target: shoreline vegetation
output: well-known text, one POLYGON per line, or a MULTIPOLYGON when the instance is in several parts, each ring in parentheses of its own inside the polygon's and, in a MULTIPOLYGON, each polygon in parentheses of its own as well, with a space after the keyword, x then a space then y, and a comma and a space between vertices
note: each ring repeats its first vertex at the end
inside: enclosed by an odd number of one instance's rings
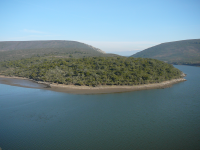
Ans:
MULTIPOLYGON (((174 84, 185 81, 187 80, 183 78, 169 80, 170 81, 164 81, 160 83, 143 84, 141 85, 123 86, 119 85, 103 86, 91 87, 87 86, 69 85, 60 84, 56 83, 43 82, 39 81, 35 81, 32 79, 25 78, 21 77, 14 77, 16 76, 11 77, 2 75, 0 75, 0 84, 7 84, 7 85, 23 87, 30 88, 35 88, 35 87, 20 85, 20 83, 17 84, 13 82, 12 81, 11 79, 21 80, 25 80, 30 81, 34 83, 34 82, 41 86, 36 87, 36 89, 50 90, 52 91, 68 93, 75 94, 99 94, 114 93, 118 93, 135 91, 153 89, 162 89, 170 87, 174 84)), ((183 77, 186 75, 184 73, 184 75, 183 77)))
MULTIPOLYGON (((145 89, 160 88, 164 88, 178 82, 184 81, 186 80, 181 78, 184 76, 184 73, 179 70, 172 65, 166 63, 155 59, 146 58, 120 57, 98 57, 76 58, 68 58, 46 57, 32 57, 32 58, 10 61, 5 61, 0 63, 0 75, 4 75, 4 81, 1 82, 13 84, 11 81, 12 78, 19 79, 28 79, 34 82, 43 84, 51 90, 72 93, 81 93, 85 94, 102 93, 110 93, 131 91, 145 89), (9 76, 11 77, 9 81, 9 76)), ((18 81, 18 85, 23 86, 18 81)))

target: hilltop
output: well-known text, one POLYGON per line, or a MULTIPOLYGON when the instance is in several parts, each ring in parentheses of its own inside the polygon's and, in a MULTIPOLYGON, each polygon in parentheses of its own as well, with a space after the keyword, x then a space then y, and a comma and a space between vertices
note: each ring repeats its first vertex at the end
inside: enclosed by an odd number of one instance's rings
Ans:
POLYGON ((187 40, 171 42, 163 43, 146 49, 131 56, 131 57, 135 57, 150 58, 156 59, 167 62, 168 63, 174 64, 189 65, 196 65, 200 66, 200 39, 193 39, 191 40, 187 40))
POLYGON ((50 40, 48 41, 6 41, 0 42, 0 61, 13 60, 17 60, 23 58, 29 58, 35 56, 51 56, 62 57, 66 58, 71 57, 79 58, 93 56, 100 56, 104 57, 109 56, 118 56, 114 54, 107 54, 103 51, 90 45, 79 42, 74 41, 54 40, 50 40))

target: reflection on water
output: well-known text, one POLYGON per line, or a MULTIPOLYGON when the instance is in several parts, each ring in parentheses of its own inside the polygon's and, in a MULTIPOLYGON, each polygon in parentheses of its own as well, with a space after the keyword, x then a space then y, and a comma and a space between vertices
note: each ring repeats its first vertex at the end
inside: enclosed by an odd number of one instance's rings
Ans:
POLYGON ((3 149, 76 149, 151 149, 153 150, 158 149, 200 149, 200 103, 199 99, 200 95, 199 91, 200 87, 199 83, 200 75, 200 68, 196 67, 182 66, 176 66, 187 74, 187 81, 176 84, 170 88, 149 90, 114 94, 90 95, 76 95, 49 91, 38 89, 31 89, 0 84, 0 147, 3 149))
POLYGON ((0 83, 3 84, 9 84, 19 86, 25 87, 36 88, 42 88, 47 87, 45 85, 41 84, 39 84, 35 82, 28 80, 19 79, 5 78, 0 77, 0 83))

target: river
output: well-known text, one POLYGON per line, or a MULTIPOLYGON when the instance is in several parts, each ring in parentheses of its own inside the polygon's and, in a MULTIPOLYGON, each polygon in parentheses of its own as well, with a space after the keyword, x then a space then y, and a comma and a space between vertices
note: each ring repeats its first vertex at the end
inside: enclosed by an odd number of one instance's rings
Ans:
POLYGON ((70 94, 38 89, 20 87, 0 84, 0 147, 4 150, 14 150, 18 149, 23 150, 39 150, 46 149, 50 150, 61 149, 77 149, 108 150, 113 149, 162 150, 176 149, 187 150, 191 149, 194 150, 200 149, 200 67, 186 66, 182 66, 177 65, 175 66, 186 74, 187 81, 176 84, 169 88, 163 89, 157 89, 110 94, 82 95, 70 94))

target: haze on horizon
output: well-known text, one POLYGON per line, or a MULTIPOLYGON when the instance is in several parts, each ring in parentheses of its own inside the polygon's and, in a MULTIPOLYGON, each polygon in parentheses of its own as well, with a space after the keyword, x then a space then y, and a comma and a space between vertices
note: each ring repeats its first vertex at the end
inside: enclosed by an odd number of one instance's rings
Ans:
POLYGON ((148 1, 142 0, 138 1, 122 0, 99 1, 83 0, 68 1, 60 0, 56 1, 48 0, 41 1, 37 0, 33 1, 17 0, 0 1, 1 10, 0 11, 1 24, 0 33, 0 41, 17 41, 40 40, 66 40, 79 41, 96 47, 108 53, 114 53, 127 56, 139 51, 158 44, 166 42, 190 39, 200 39, 200 22, 199 18, 200 10, 200 0, 178 0, 174 1, 170 0, 165 0, 161 1, 157 0, 148 1))

